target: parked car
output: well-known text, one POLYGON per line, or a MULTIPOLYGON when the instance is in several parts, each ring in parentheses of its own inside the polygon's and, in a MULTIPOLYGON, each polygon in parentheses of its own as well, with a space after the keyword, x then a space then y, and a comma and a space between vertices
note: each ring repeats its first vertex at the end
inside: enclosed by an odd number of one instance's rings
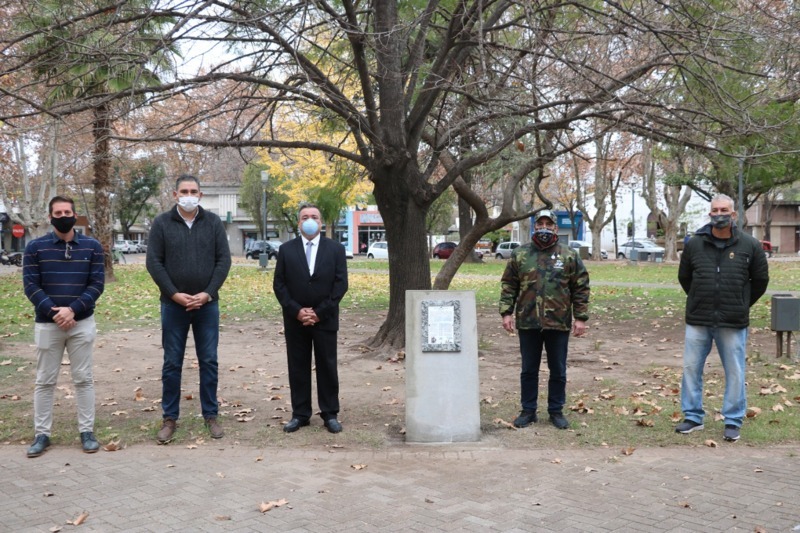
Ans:
POLYGON ((255 243, 246 253, 246 259, 259 259, 261 253, 268 253, 268 259, 277 259, 278 252, 274 249, 272 247, 269 242, 265 241, 255 241, 255 243))
POLYGON ((146 253, 147 249, 147 245, 144 241, 140 241, 136 243, 137 251, 137 253, 146 253))
POLYGON ((453 242, 441 242, 436 245, 433 250, 432 254, 433 258, 438 259, 447 259, 450 257, 457 246, 457 243, 453 242))
POLYGON ((514 241, 499 243, 495 252, 495 257, 498 259, 509 259, 514 249, 520 246, 520 242, 514 241))
POLYGON ((367 252, 367 257, 370 259, 388 259, 388 243, 384 241, 376 241, 371 244, 367 252))
MULTIPOLYGON (((639 239, 635 241, 629 241, 621 246, 618 251, 617 257, 621 259, 630 258, 633 251, 635 250, 638 254, 645 253, 652 254, 659 253, 664 254, 665 249, 649 239, 639 239)), ((637 259, 641 258, 637 255, 637 259)))
POLYGON ((113 247, 113 251, 118 251, 125 254, 137 253, 137 245, 129 240, 122 240, 120 241, 116 241, 113 247))
POLYGON ((278 252, 280 247, 283 243, 281 241, 277 240, 270 240, 266 242, 268 242, 272 248, 276 253, 278 252))
POLYGON ((763 240, 759 242, 761 242, 762 248, 767 256, 767 257, 771 258, 774 254, 774 250, 772 245, 770 241, 767 241, 763 240))
MULTIPOLYGON (((589 241, 570 240, 569 243, 569 247, 574 249, 578 249, 581 247, 587 247, 590 258, 592 254, 592 245, 589 241)), ((608 259, 608 254, 605 249, 601 249, 600 252, 601 259, 608 259)))

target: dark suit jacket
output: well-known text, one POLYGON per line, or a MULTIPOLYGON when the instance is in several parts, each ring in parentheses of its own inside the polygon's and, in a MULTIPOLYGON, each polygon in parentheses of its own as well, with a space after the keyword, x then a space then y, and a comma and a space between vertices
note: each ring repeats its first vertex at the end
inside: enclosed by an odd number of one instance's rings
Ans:
POLYGON ((273 290, 283 310, 284 321, 297 322, 297 315, 302 307, 312 307, 320 321, 314 327, 319 329, 336 331, 339 327, 339 304, 348 289, 347 268, 345 250, 341 244, 331 239, 321 236, 315 262, 315 271, 309 275, 303 238, 298 237, 281 245, 274 274, 273 290))

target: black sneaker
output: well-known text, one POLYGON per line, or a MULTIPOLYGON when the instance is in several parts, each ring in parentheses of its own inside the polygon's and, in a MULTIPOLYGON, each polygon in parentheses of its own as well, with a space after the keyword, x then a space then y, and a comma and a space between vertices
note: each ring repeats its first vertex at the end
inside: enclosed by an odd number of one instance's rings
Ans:
POLYGON ((734 442, 739 440, 740 436, 740 428, 734 425, 725 425, 724 433, 723 436, 725 441, 734 442))
POLYGON ((46 449, 50 446, 50 440, 48 436, 43 434, 35 435, 35 439, 33 443, 27 451, 27 457, 31 458, 39 456, 43 454, 46 449))
POLYGON ((561 429, 567 429, 569 426, 569 422, 562 413, 550 413, 550 421, 556 428, 561 429))
POLYGON ((514 420, 513 425, 518 428, 523 428, 537 422, 537 416, 535 411, 522 410, 517 418, 514 420))
POLYGON ((686 419, 675 427, 675 433, 688 434, 694 431, 703 430, 704 426, 703 424, 686 419))
POLYGON ((89 431, 87 432, 82 432, 80 436, 82 444, 82 448, 85 453, 94 453, 98 451, 100 446, 93 433, 94 432, 89 431))

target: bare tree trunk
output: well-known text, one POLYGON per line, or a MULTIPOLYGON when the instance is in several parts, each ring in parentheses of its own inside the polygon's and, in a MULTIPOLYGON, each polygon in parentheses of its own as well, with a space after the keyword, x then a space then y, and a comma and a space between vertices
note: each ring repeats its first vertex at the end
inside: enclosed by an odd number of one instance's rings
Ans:
POLYGON ((107 282, 115 281, 111 251, 112 244, 111 210, 110 199, 111 185, 110 181, 111 159, 110 146, 111 122, 109 110, 105 104, 94 109, 93 136, 94 137, 93 160, 94 177, 93 182, 95 197, 95 211, 93 235, 102 245, 105 253, 105 277, 107 282))
POLYGON ((399 172, 415 172, 416 168, 413 163, 408 163, 403 170, 387 169, 381 174, 372 176, 376 184, 374 193, 378 208, 383 217, 387 238, 391 245, 389 252, 389 273, 390 301, 388 315, 376 334, 366 342, 369 346, 379 347, 402 348, 405 344, 405 290, 429 290, 431 286, 430 263, 428 257, 425 225, 427 208, 419 205, 411 199, 407 184, 416 180, 398 176, 399 172))

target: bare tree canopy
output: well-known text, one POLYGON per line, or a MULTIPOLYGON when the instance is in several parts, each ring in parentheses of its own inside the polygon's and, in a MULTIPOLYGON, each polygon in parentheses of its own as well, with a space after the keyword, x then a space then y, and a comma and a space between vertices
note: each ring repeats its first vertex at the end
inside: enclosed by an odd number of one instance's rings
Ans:
MULTIPOLYGON (((444 268, 443 287, 480 236, 551 202, 539 192, 547 163, 609 131, 622 130, 664 142, 724 153, 726 142, 745 133, 769 131, 797 118, 790 113, 763 114, 766 106, 792 106, 798 97, 798 15, 792 2, 678 0, 619 2, 582 1, 565 3, 551 0, 351 1, 118 0, 113 2, 70 2, 69 16, 41 25, 15 23, 3 31, 0 97, 0 117, 9 128, 26 115, 44 113, 58 117, 127 99, 142 112, 170 117, 153 128, 142 124, 127 140, 156 140, 216 147, 253 147, 320 150, 363 167, 372 183, 390 246, 390 310, 373 344, 400 346, 404 343, 404 291, 432 287, 425 237, 425 216, 432 203, 451 185, 475 212, 476 222, 444 268), (130 84, 118 92, 109 87, 56 102, 38 100, 28 73, 50 59, 45 49, 27 46, 35 40, 69 39, 116 25, 161 27, 159 40, 147 32, 126 31, 104 41, 104 55, 120 61, 145 62, 166 49, 180 50, 185 63, 157 82, 130 84), (322 124, 337 134, 317 141, 287 137, 286 121, 322 124), (192 101, 192 113, 163 113, 163 109, 179 109, 192 101), (217 86, 198 102, 194 95, 206 86, 217 86), (494 214, 487 209, 489 198, 497 198, 494 214), (130 47, 129 39, 145 39, 150 39, 130 47)), ((7 21, 32 19, 47 1, 32 0, 19 7, 15 1, 2 4, 7 21)), ((72 54, 54 68, 54 84, 76 66, 72 54)), ((88 50, 79 63, 87 65, 97 50, 88 50)))

